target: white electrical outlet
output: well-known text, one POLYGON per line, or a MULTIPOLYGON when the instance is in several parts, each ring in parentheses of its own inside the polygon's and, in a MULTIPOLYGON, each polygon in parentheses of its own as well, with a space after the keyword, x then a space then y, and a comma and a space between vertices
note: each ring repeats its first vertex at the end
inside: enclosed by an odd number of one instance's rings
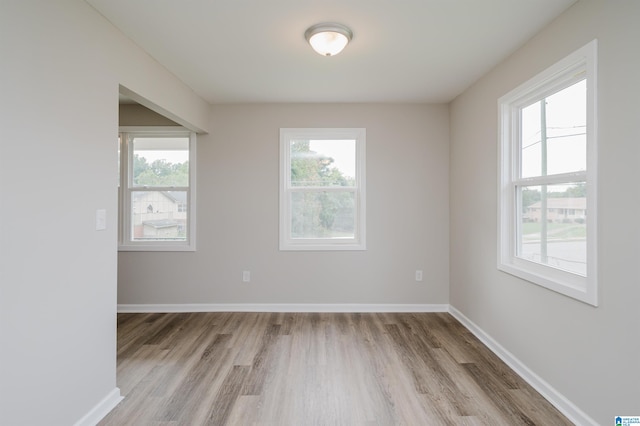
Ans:
POLYGON ((415 281, 419 282, 423 281, 423 271, 421 270, 416 270, 415 273, 415 281))
POLYGON ((242 281, 246 283, 250 282, 251 278, 251 272, 246 270, 242 272, 242 281))

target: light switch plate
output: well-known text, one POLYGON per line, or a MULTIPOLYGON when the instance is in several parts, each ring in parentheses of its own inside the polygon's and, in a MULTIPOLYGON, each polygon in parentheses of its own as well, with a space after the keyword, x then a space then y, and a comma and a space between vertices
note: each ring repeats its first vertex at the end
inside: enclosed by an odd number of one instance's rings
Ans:
POLYGON ((96 224, 96 229, 97 231, 106 229, 106 210, 104 209, 100 209, 96 210, 96 216, 95 220, 96 224))

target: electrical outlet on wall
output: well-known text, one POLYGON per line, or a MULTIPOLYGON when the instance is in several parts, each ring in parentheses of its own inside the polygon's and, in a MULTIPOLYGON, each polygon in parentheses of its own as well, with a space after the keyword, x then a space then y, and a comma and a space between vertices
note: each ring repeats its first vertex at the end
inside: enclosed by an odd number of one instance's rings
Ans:
POLYGON ((416 270, 415 273, 415 281, 419 282, 423 281, 423 271, 421 270, 416 270))
POLYGON ((246 270, 242 272, 242 281, 246 283, 250 282, 251 278, 251 272, 247 270, 246 270))

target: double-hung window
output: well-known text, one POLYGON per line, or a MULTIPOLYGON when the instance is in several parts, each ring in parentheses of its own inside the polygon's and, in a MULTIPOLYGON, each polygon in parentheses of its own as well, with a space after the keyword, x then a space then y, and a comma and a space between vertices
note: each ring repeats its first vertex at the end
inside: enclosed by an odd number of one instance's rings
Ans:
POLYGON ((127 251, 195 251, 195 171, 196 137, 194 133, 182 128, 121 128, 120 140, 120 180, 119 199, 120 211, 119 222, 120 226, 119 249, 127 251))
POLYGON ((308 128, 296 129, 288 128, 280 131, 280 250, 365 250, 365 129, 359 128, 333 129, 321 128, 312 129, 308 128))
POLYGON ((499 269, 558 292, 593 305, 597 305, 596 206, 596 42, 593 41, 500 99, 499 103, 501 148, 500 155, 499 269))

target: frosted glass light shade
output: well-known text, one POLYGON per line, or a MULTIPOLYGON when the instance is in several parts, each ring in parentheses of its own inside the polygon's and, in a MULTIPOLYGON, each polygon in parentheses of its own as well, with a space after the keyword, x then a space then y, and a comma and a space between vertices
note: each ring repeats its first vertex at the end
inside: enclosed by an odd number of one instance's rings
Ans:
POLYGON ((343 25, 334 23, 324 23, 311 26, 305 33, 305 37, 314 50, 321 55, 326 56, 333 56, 341 52, 351 40, 353 35, 350 29, 343 25))

